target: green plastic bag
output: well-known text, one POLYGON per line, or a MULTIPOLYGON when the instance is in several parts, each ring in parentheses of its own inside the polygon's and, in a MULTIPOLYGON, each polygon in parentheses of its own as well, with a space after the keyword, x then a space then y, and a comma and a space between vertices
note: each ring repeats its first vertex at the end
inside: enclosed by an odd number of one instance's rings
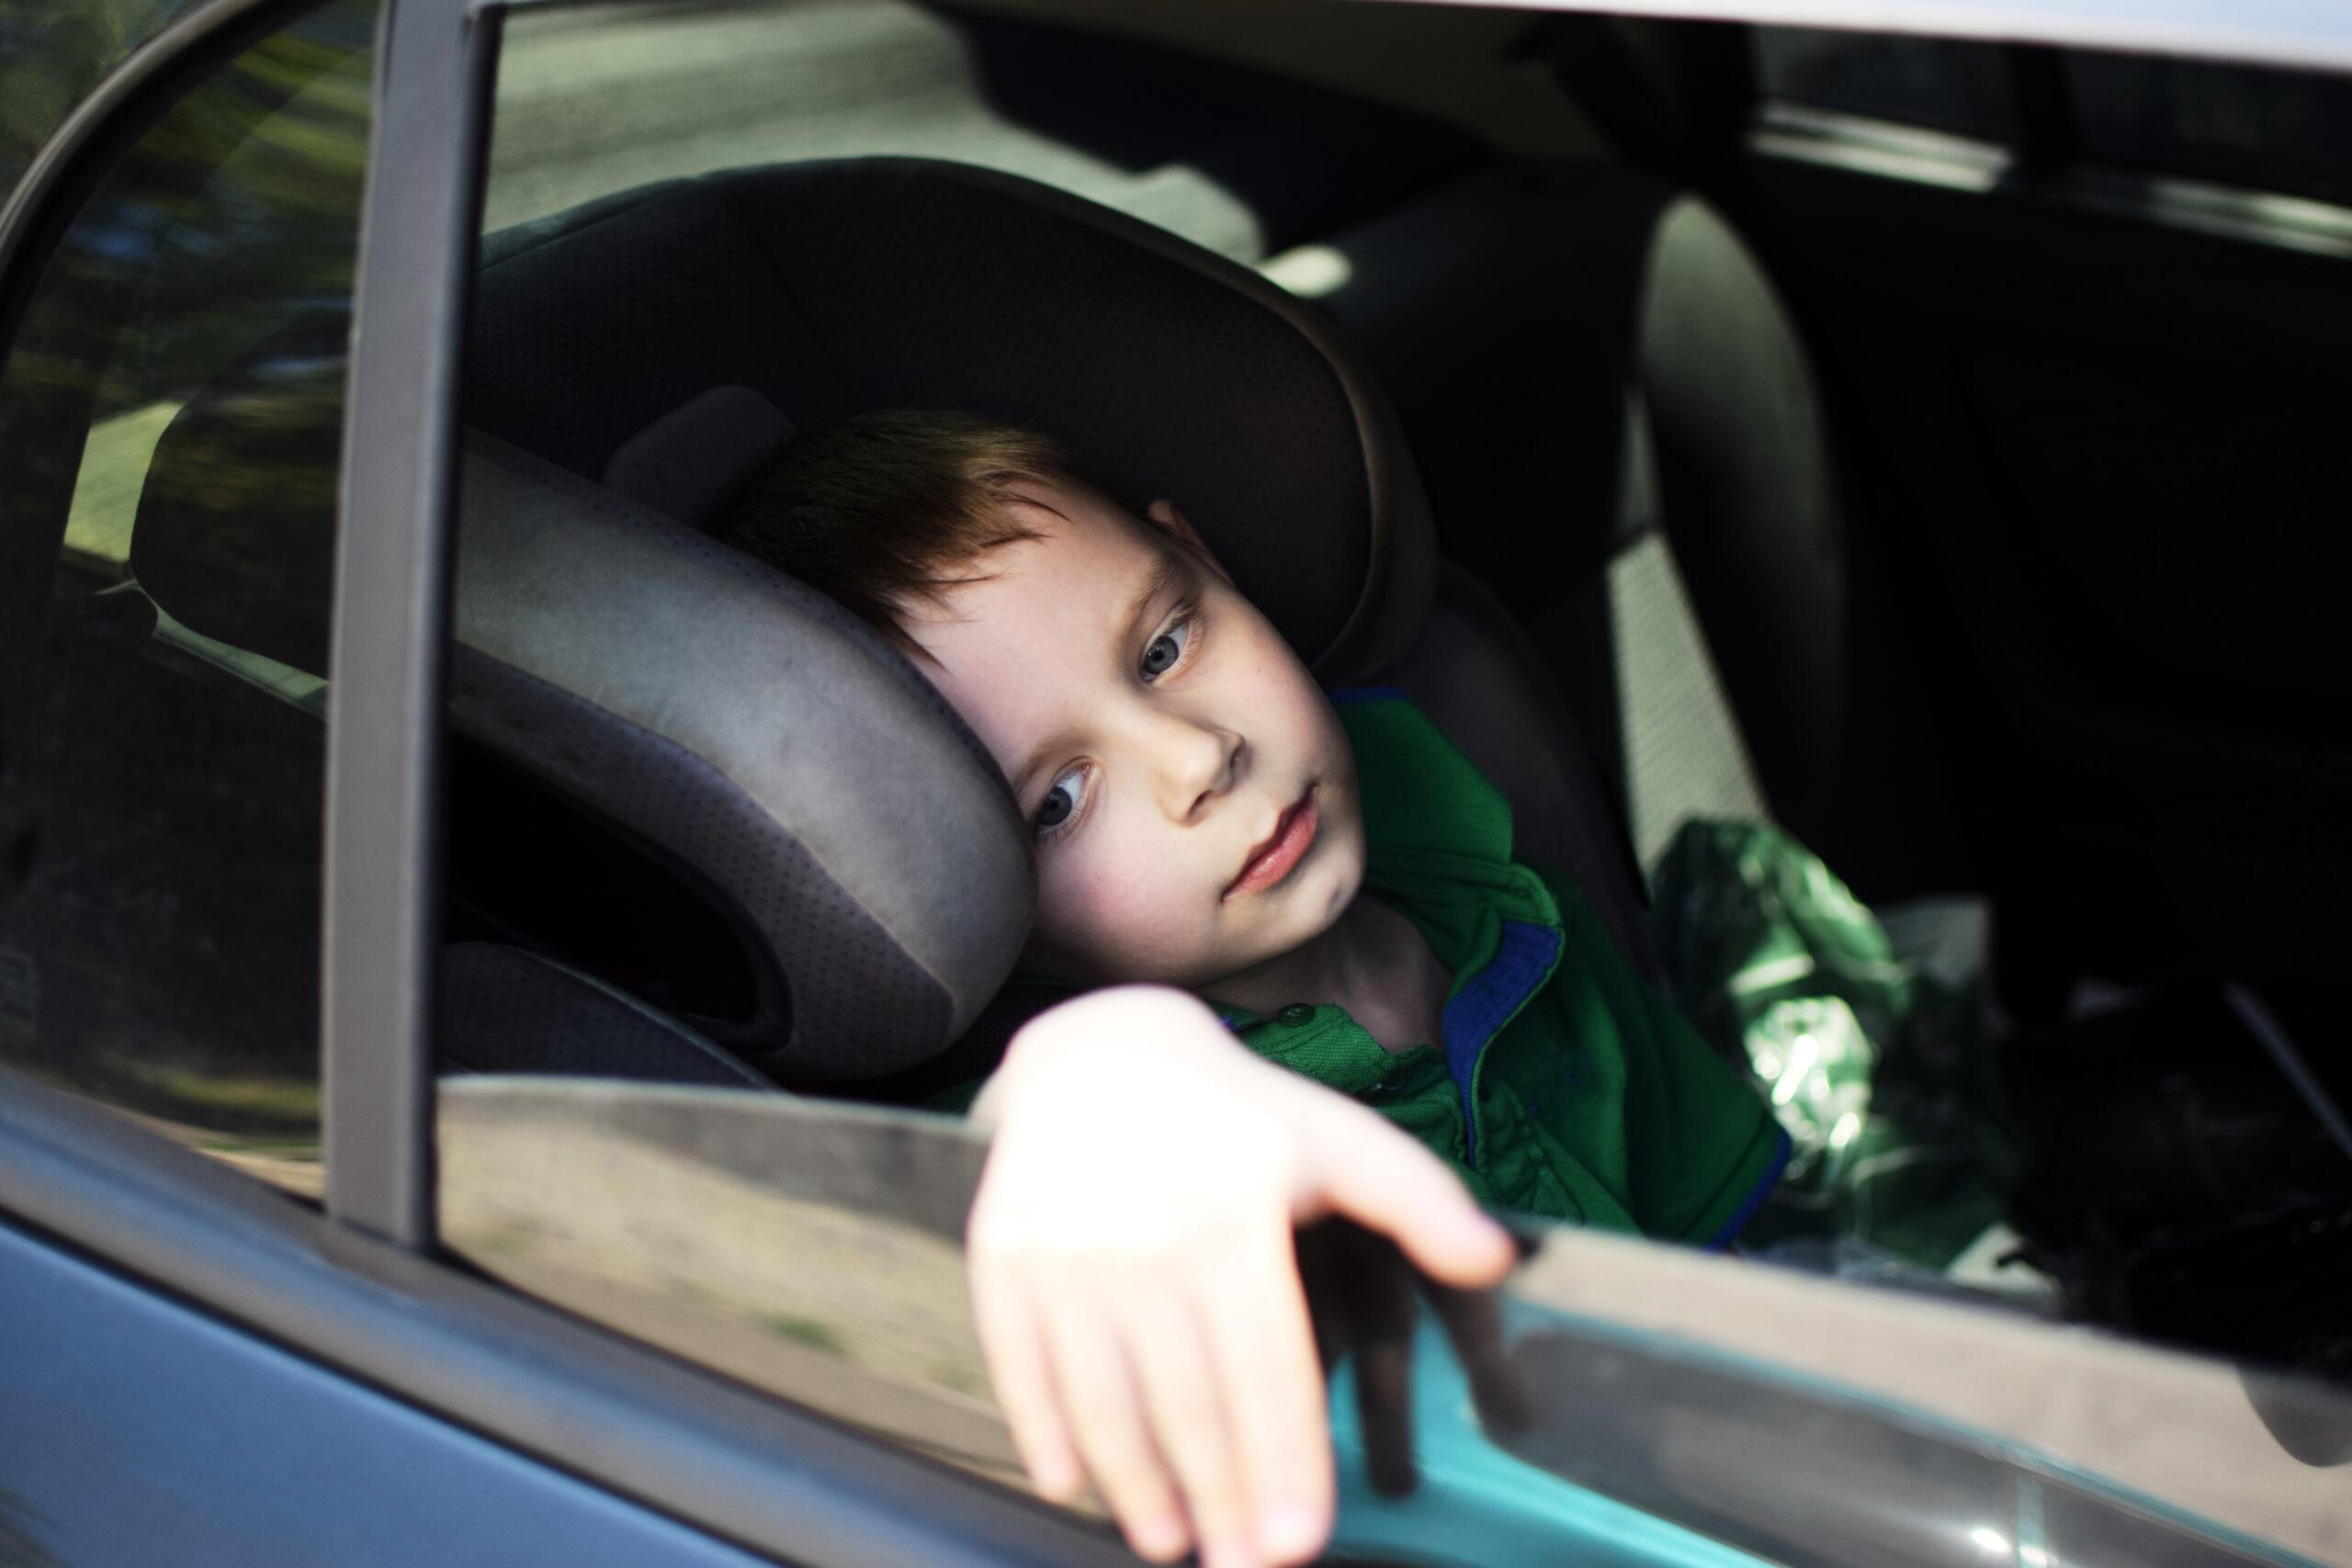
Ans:
POLYGON ((1653 871, 1650 929, 1673 1001, 1718 1049, 1750 1073, 1792 1142, 1792 1160, 1779 1188, 1742 1240, 1763 1247, 1793 1236, 1852 1235, 1922 1267, 1939 1269, 2001 1217, 2005 1176, 2011 1161, 1990 1089, 1985 1010, 1973 986, 1942 984, 1898 951, 1881 923, 1818 859, 1790 835, 1766 823, 1690 821, 1653 871))

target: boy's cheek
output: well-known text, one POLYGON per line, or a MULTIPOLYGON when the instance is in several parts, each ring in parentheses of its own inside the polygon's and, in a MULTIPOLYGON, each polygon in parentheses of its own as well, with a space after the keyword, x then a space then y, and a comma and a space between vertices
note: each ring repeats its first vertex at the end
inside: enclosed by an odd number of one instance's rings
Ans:
POLYGON ((1195 907, 1200 896, 1142 871, 1099 865, 1052 867, 1042 879, 1035 946, 1083 971, 1082 979, 1091 982, 1181 978, 1197 966, 1212 936, 1208 921, 1195 907))

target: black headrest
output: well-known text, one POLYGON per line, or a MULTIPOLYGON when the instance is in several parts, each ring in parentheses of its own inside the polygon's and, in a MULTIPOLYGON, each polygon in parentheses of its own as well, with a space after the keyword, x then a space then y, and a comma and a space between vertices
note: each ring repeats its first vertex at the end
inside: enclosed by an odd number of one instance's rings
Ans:
POLYGON ((1201 529, 1248 592, 1324 679, 1338 684, 1386 663, 1417 631, 1429 602, 1432 548, 1418 482, 1378 389, 1322 318, 1252 272, 1160 231, 1047 187, 991 171, 921 160, 864 159, 747 169, 649 186, 489 237, 484 246, 466 396, 471 423, 588 478, 606 478, 615 455, 649 428, 719 389, 748 389, 802 431, 872 408, 954 408, 1046 431, 1131 505, 1170 496, 1201 529))

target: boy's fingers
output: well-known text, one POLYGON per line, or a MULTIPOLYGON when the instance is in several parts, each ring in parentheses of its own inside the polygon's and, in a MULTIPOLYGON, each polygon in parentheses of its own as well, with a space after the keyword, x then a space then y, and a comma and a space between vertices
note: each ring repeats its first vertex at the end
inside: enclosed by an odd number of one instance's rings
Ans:
POLYGON ((1260 1551, 1270 1562, 1293 1563, 1311 1558, 1328 1537, 1335 1497, 1323 1378, 1286 1228, 1238 1243, 1232 1267, 1219 1269, 1201 1301, 1211 1358, 1227 1396, 1229 1425, 1253 1500, 1253 1533, 1260 1551))
POLYGON ((1083 1464, 1058 1410, 1045 1355, 1041 1326, 1020 1290, 1001 1270, 975 1259, 971 1271, 973 1310, 992 1386, 1008 1424, 1016 1450, 1037 1493, 1050 1501, 1068 1502, 1075 1499, 1085 1479, 1083 1464))
POLYGON ((1094 1281, 1067 1270, 1057 1270, 1039 1283, 1036 1299, 1045 1327, 1044 1339, 1059 1407, 1096 1486, 1137 1554, 1156 1562, 1172 1561, 1191 1544, 1191 1533, 1162 1458, 1147 1427, 1134 1369, 1114 1325, 1114 1313, 1094 1289, 1094 1281))
POLYGON ((1420 1270, 1445 1284, 1476 1288, 1499 1282, 1518 1258, 1509 1234, 1481 1212, 1459 1179, 1420 1145, 1400 1136, 1376 1112, 1340 1100, 1323 1120, 1313 1173, 1328 1208, 1393 1237, 1420 1270))
POLYGON ((1227 1412, 1229 1391, 1221 1388, 1204 1339, 1203 1325, 1183 1290, 1147 1280, 1130 1297, 1126 1325, 1129 1359, 1141 1386, 1159 1450, 1174 1471, 1205 1568, 1257 1562, 1251 1485, 1236 1447, 1227 1412))
POLYGON ((1418 1483, 1413 1453, 1410 1395, 1414 1329, 1417 1316, 1412 1269, 1393 1240, 1341 1220, 1339 1236, 1356 1259, 1350 1314, 1359 1419, 1370 1480, 1376 1493, 1393 1498, 1409 1495, 1418 1483))
POLYGON ((1534 1424, 1534 1405, 1524 1378, 1506 1352, 1500 1301, 1491 1291, 1466 1291, 1432 1283, 1423 1291, 1443 1325, 1464 1367, 1480 1419, 1488 1427, 1506 1432, 1524 1431, 1534 1424))

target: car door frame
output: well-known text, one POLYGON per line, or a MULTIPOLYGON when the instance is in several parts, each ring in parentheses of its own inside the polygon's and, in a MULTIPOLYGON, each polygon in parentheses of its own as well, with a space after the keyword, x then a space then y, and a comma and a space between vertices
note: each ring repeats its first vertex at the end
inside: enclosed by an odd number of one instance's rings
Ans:
MULTIPOLYGON (((457 429, 456 395, 497 16, 456 0, 386 0, 379 19, 376 99, 361 222, 340 491, 327 752, 321 1043, 328 1176, 324 1213, 17 1071, 0 1069, 0 1224, 656 1513, 763 1555, 814 1565, 1053 1563, 1079 1568, 1133 1562, 1107 1530, 772 1400, 488 1283, 435 1255, 431 1219, 430 1029, 437 900, 439 703, 457 429)), ((135 50, 68 116, 0 208, 0 346, 12 350, 27 302, 88 192, 187 90, 315 0, 210 0, 135 50)))

